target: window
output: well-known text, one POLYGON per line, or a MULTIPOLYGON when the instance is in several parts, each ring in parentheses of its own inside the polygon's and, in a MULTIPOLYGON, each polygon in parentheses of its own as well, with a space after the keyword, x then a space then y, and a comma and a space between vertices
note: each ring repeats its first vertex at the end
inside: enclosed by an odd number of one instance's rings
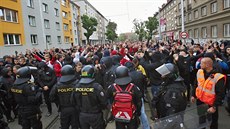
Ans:
POLYGON ((46 43, 51 43, 51 36, 50 35, 46 35, 46 43))
POLYGON ((33 16, 28 15, 30 16, 28 16, 29 20, 29 25, 32 26, 36 26, 35 17, 33 16))
POLYGON ((207 28, 206 27, 202 27, 201 29, 202 33, 202 38, 207 38, 207 28))
POLYGON ((12 22, 18 22, 17 13, 16 11, 8 9, 0 9, 0 18, 5 21, 12 22))
POLYGON ((45 28, 48 29, 50 28, 49 20, 45 19, 44 22, 45 28))
POLYGON ((58 18, 59 14, 59 10, 56 8, 54 8, 55 16, 57 16, 58 18))
POLYGON ((58 22, 56 22, 56 30, 60 30, 60 23, 58 22))
POLYGON ((192 19, 192 14, 190 12, 188 15, 188 20, 191 21, 192 19))
POLYGON ((48 5, 44 3, 43 3, 42 7, 43 5, 43 12, 48 13, 48 5))
POLYGON ((77 35, 77 31, 75 29, 74 31, 75 35, 77 35))
POLYGON ((34 1, 32 0, 27 0, 27 6, 33 8, 34 8, 34 1))
POLYGON ((3 34, 4 40, 4 44, 7 45, 20 45, 20 35, 16 34, 3 34))
POLYGON ((197 19, 198 17, 198 10, 195 10, 194 13, 194 18, 197 19))
POLYGON ((179 23, 178 21, 179 25, 181 25, 182 21, 182 19, 183 18, 179 17, 179 23))
POLYGON ((61 43, 61 36, 57 36, 57 41, 60 45, 61 43))
POLYGON ((62 14, 64 18, 67 18, 67 12, 64 12, 63 10, 62 14))
POLYGON ((224 37, 230 37, 230 23, 226 24, 224 24, 224 37))
POLYGON ((224 9, 225 9, 230 7, 230 0, 224 0, 224 9))
POLYGON ((31 38, 31 43, 34 44, 38 44, 37 39, 37 35, 32 35, 30 36, 31 38))
POLYGON ((211 3, 211 13, 213 13, 217 12, 217 2, 213 2, 215 3, 211 3))
POLYGON ((65 37, 65 43, 69 43, 69 37, 65 37))
POLYGON ((213 38, 216 38, 217 36, 217 26, 211 26, 211 33, 213 38))
POLYGON ((205 6, 201 8, 201 16, 206 16, 207 14, 207 7, 205 6))
POLYGON ((192 29, 188 30, 189 37, 192 38, 193 37, 192 34, 192 30, 190 30, 192 29))
POLYGON ((63 6, 66 6, 66 0, 62 0, 62 2, 61 2, 63 6))
POLYGON ((67 31, 68 29, 68 24, 64 24, 64 30, 67 31))
POLYGON ((195 30, 194 28, 194 38, 198 38, 199 36, 199 31, 197 27, 195 30))

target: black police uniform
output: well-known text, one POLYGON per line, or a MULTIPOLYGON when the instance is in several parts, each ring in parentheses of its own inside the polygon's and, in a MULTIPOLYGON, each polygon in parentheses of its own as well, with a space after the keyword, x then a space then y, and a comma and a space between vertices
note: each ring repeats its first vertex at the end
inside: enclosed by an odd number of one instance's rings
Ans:
MULTIPOLYGON (((6 122, 5 121, 3 116, 4 112, 5 108, 4 110, 5 106, 3 105, 3 101, 2 101, 5 95, 7 94, 6 91, 0 89, 0 129, 10 129, 8 127, 8 123, 6 122)), ((1 83, 0 86, 1 88, 1 83)))
POLYGON ((156 69, 162 76, 164 76, 159 93, 158 92, 157 96, 153 97, 152 104, 153 108, 156 108, 157 110, 157 115, 159 116, 154 116, 160 118, 168 116, 185 110, 187 105, 186 95, 185 94, 186 90, 186 86, 184 83, 184 79, 179 76, 179 73, 177 68, 174 64, 170 63, 166 63, 168 64, 163 64, 163 65, 156 69))
POLYGON ((75 79, 75 72, 72 66, 70 65, 64 65, 66 66, 62 67, 61 72, 62 75, 59 81, 52 89, 50 93, 50 100, 54 102, 58 101, 58 102, 60 106, 60 110, 61 114, 60 118, 61 122, 61 129, 69 129, 69 128, 71 124, 72 129, 78 129, 79 127, 77 115, 77 110, 75 106, 70 100, 72 92, 75 86, 78 82, 79 81, 75 79))
POLYGON ((80 81, 78 86, 75 88, 75 92, 73 94, 73 98, 74 100, 77 104, 80 110, 80 114, 79 118, 81 127, 81 129, 90 129, 90 127, 94 129, 105 129, 105 122, 103 116, 102 109, 104 109, 106 107, 107 103, 106 96, 105 98, 105 93, 101 85, 95 82, 94 75, 94 67, 89 65, 86 65, 82 70, 82 77, 80 81))
POLYGON ((37 86, 33 83, 29 82, 31 75, 31 74, 33 71, 32 67, 26 67, 28 66, 18 69, 17 73, 17 77, 18 77, 14 83, 14 85, 11 89, 11 91, 14 95, 15 99, 19 106, 18 113, 19 111, 20 118, 22 123, 21 124, 23 128, 24 129, 31 129, 29 128, 38 129, 42 129, 42 122, 40 121, 41 117, 41 112, 39 107, 40 105, 40 101, 42 93, 38 86, 37 86))
POLYGON ((17 115, 17 109, 16 111, 17 104, 14 99, 12 93, 11 94, 10 90, 13 85, 14 81, 13 76, 8 75, 8 74, 10 71, 9 69, 5 68, 2 69, 2 75, 4 76, 0 77, 0 82, 2 86, 1 85, 0 89, 5 90, 7 94, 3 97, 3 102, 6 108, 5 113, 8 122, 12 122, 13 120, 11 116, 11 111, 13 111, 16 119, 17 115))
POLYGON ((51 102, 49 98, 49 95, 52 88, 56 83, 56 76, 54 70, 47 66, 45 62, 44 63, 43 61, 38 64, 39 71, 38 69, 38 75, 37 77, 38 81, 37 81, 40 86, 41 87, 43 88, 44 86, 48 86, 49 89, 45 91, 44 89, 43 92, 43 93, 45 101, 46 104, 48 109, 48 113, 47 116, 49 116, 52 112, 52 107, 51 102))
MULTIPOLYGON (((131 90, 133 97, 133 102, 136 108, 135 114, 133 114, 133 118, 132 119, 129 123, 125 123, 116 121, 116 129, 137 129, 139 124, 139 117, 141 114, 141 108, 142 104, 141 97, 142 99, 142 94, 139 88, 138 88, 135 84, 131 90)), ((131 82, 132 81, 131 77, 130 77, 128 72, 128 68, 124 66, 120 66, 116 68, 115 72, 116 76, 115 83, 120 86, 123 91, 124 91, 131 82)), ((110 85, 108 88, 107 92, 107 96, 111 103, 113 103, 116 91, 116 88, 115 90, 114 85, 110 85)))

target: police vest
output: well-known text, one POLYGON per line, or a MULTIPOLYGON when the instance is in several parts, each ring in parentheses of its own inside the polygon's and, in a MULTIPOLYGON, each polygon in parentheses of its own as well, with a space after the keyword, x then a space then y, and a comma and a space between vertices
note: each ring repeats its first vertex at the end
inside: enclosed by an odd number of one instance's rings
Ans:
POLYGON ((224 77, 226 77, 223 74, 217 73, 210 76, 205 80, 204 73, 204 72, 201 68, 199 71, 198 69, 197 76, 198 87, 196 89, 196 97, 201 101, 211 106, 212 106, 214 102, 216 97, 215 90, 215 86, 218 81, 219 80, 224 77))

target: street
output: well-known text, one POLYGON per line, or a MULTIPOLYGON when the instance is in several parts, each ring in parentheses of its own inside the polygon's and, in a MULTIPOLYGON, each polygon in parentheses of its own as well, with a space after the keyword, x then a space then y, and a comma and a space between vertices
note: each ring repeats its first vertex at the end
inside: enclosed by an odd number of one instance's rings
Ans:
MULTIPOLYGON (((53 106, 53 113, 50 117, 46 117, 45 114, 47 113, 47 109, 45 104, 41 105, 42 114, 42 118, 43 128, 46 129, 59 129, 60 125, 60 119, 57 117, 58 115, 57 109, 54 103, 52 106, 53 106)), ((219 109, 219 129, 227 129, 230 125, 229 121, 230 117, 222 105, 219 109)), ((153 127, 154 122, 150 119, 151 113, 148 103, 145 103, 145 110, 149 120, 151 127, 153 127)), ((18 125, 17 122, 18 119, 15 120, 15 121, 9 124, 10 129, 19 129, 22 127, 18 125)), ((115 129, 115 125, 114 122, 108 124, 106 129, 115 129)), ((193 108, 194 108, 195 104, 191 105, 190 109, 193 108)), ((139 129, 141 129, 141 125, 140 124, 139 129)))

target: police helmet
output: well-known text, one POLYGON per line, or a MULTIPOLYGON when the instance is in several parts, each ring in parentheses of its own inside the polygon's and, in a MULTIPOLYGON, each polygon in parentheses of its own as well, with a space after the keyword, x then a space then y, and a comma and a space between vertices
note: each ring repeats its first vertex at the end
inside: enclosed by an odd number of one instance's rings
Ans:
POLYGON ((102 64, 106 66, 106 68, 109 68, 113 65, 112 58, 109 56, 105 57, 102 57, 100 61, 100 64, 102 64))
POLYGON ((170 63, 165 63, 167 64, 164 64, 160 66, 157 68, 156 67, 156 71, 163 77, 165 77, 169 78, 174 79, 174 80, 178 78, 179 75, 177 74, 179 73, 178 69, 174 64, 170 63))
POLYGON ((119 85, 125 85, 129 84, 132 80, 130 76, 129 75, 129 71, 127 67, 123 66, 120 66, 116 68, 115 73, 116 76, 115 83, 119 85))
POLYGON ((16 85, 24 83, 30 80, 31 76, 31 72, 30 67, 26 66, 24 67, 22 67, 17 70, 16 77, 17 77, 14 83, 16 85))
POLYGON ((91 65, 87 65, 83 67, 81 71, 81 78, 79 83, 84 84, 88 84, 94 81, 95 80, 94 77, 95 71, 93 66, 91 65))
POLYGON ((47 68, 48 67, 46 63, 42 61, 38 63, 38 69, 47 68))
POLYGON ((61 75, 62 75, 60 79, 60 82, 67 82, 73 79, 74 79, 75 75, 75 73, 74 68, 70 65, 66 65, 62 67, 61 71, 61 75))

